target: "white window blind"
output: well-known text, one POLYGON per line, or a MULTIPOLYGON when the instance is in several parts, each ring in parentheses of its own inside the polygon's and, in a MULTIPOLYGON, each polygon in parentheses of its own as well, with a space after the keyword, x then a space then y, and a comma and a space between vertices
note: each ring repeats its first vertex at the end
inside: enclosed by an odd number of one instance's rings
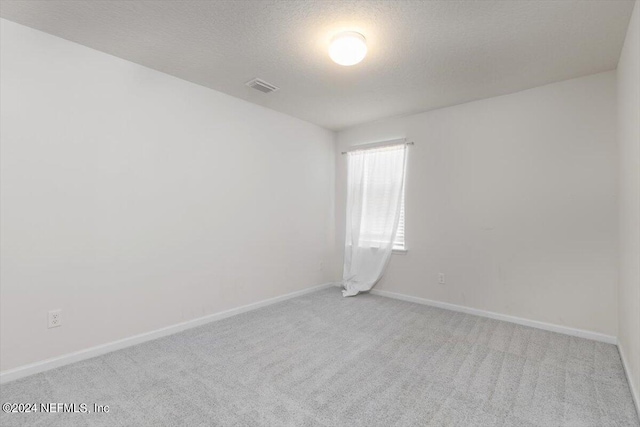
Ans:
POLYGON ((401 205, 400 216, 396 236, 394 241, 393 250, 406 250, 405 245, 405 190, 403 184, 403 189, 401 199, 401 205))
MULTIPOLYGON (((391 178, 394 170, 390 167, 398 161, 394 160, 399 156, 404 157, 404 151, 400 150, 396 146, 373 148, 350 153, 350 162, 364 162, 362 182, 364 196, 362 206, 362 221, 360 227, 360 236, 363 241, 374 242, 382 240, 389 220, 382 214, 388 210, 388 199, 394 185, 398 185, 391 178), (371 172, 377 170, 376 175, 371 172), (373 167, 375 163, 377 167, 373 167)), ((398 227, 393 245, 393 250, 406 250, 405 243, 405 209, 404 176, 402 176, 403 186, 398 227)))

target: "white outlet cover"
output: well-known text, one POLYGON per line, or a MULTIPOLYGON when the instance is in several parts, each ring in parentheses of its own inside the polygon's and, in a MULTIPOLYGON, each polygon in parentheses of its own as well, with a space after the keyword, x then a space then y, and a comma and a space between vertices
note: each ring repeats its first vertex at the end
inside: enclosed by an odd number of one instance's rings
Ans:
POLYGON ((52 310, 48 312, 48 328, 53 328, 58 327, 62 325, 62 311, 63 310, 60 309, 56 310, 52 310))

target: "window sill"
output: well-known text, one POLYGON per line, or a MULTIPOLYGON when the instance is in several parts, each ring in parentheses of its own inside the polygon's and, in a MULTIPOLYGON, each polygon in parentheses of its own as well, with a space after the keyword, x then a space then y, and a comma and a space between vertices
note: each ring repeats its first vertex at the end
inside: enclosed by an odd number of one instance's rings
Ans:
POLYGON ((407 254, 408 250, 406 249, 393 249, 392 252, 392 254, 405 255, 407 254))

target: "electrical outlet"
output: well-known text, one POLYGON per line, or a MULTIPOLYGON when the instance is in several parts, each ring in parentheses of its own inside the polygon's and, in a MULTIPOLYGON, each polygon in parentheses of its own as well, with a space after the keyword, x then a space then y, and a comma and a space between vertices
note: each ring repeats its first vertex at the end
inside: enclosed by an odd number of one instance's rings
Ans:
POLYGON ((48 312, 48 328, 53 328, 58 327, 62 325, 62 311, 63 310, 59 309, 57 310, 53 310, 48 312))
POLYGON ((441 284, 445 284, 445 274, 443 273, 439 273, 438 276, 438 283, 441 284))

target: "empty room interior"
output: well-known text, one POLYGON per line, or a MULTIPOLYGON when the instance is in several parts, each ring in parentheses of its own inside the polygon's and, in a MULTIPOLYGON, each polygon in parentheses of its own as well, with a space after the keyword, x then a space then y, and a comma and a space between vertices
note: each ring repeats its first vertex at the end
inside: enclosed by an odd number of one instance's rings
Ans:
POLYGON ((0 426, 317 426, 640 427, 640 3, 636 0, 357 1, 353 0, 122 1, 0 0, 0 426))

